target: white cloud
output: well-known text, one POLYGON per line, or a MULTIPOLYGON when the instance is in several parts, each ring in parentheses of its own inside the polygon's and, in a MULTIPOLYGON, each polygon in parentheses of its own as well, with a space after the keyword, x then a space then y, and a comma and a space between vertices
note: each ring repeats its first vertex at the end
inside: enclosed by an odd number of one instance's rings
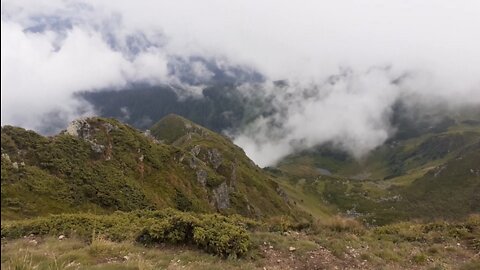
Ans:
MULTIPOLYGON (((266 85, 260 94, 274 97, 275 105, 288 115, 277 114, 266 119, 260 118, 250 126, 250 131, 237 135, 236 142, 245 148, 252 158, 262 164, 269 164, 298 147, 307 147, 330 140, 359 156, 384 141, 391 132, 387 117, 394 102, 400 98, 413 97, 420 100, 442 99, 451 104, 480 104, 480 2, 476 0, 455 1, 441 0, 414 1, 410 0, 330 1, 222 1, 216 0, 194 1, 130 1, 124 0, 46 1, 2 1, 2 124, 14 124, 36 129, 39 117, 52 110, 61 111, 68 120, 78 115, 78 108, 85 105, 71 97, 75 91, 110 87, 120 87, 129 81, 145 80, 155 83, 178 80, 168 77, 166 64, 170 55, 185 57, 196 54, 254 67, 270 80, 287 79, 292 83, 287 94, 266 85), (24 30, 45 21, 49 21, 44 18, 71 23, 71 27, 34 33, 24 30), (334 87, 323 84, 328 77, 338 72, 339 68, 349 68, 354 72, 334 87), (126 41, 131 34, 140 34, 140 51, 132 52, 126 41), (321 85, 316 98, 302 98, 306 85, 321 85), (262 122, 282 122, 281 128, 271 130, 262 122), (398 85, 389 82, 402 74, 408 74, 408 78, 398 85), (379 66, 390 66, 388 71, 368 71, 379 66), (112 47, 107 38, 115 39, 117 47, 112 47)), ((194 66, 192 70, 200 77, 207 78, 212 75, 201 66, 194 66)))

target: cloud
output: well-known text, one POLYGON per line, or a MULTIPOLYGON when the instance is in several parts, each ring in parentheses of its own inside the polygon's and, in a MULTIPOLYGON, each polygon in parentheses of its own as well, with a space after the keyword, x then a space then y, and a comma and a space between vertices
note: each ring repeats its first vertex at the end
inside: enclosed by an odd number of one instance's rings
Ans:
POLYGON ((231 67, 237 65, 259 72, 266 82, 260 87, 253 87, 247 83, 241 88, 247 98, 263 100, 264 108, 252 108, 259 111, 274 110, 257 118, 252 123, 233 132, 236 143, 245 148, 250 157, 262 165, 272 164, 279 158, 300 148, 331 142, 357 156, 364 154, 387 139, 393 131, 388 119, 394 103, 399 100, 413 100, 428 103, 432 100, 441 100, 452 106, 480 104, 480 49, 480 2, 475 0, 456 2, 445 0, 409 1, 402 0, 338 1, 230 1, 163 1, 89 0, 47 1, 7 0, 2 2, 2 124, 14 124, 39 130, 46 125, 45 115, 57 115, 57 119, 69 120, 79 115, 96 113, 84 103, 74 98, 74 93, 84 90, 98 90, 106 88, 121 88, 131 82, 184 84, 186 73, 189 77, 185 92, 200 96, 202 84, 216 76, 204 61, 192 60, 192 56, 227 62, 214 67, 223 69, 225 74, 236 74, 231 67), (171 73, 172 62, 190 65, 184 75, 171 73), (276 87, 271 81, 286 79, 289 87, 276 87))
MULTIPOLYGON (((351 153, 356 157, 360 157, 386 140, 392 132, 389 120, 392 108, 400 93, 400 87, 393 82, 394 78, 388 69, 378 68, 365 73, 357 73, 350 70, 345 71, 338 76, 313 89, 308 87, 300 92, 298 86, 287 86, 279 89, 274 87, 272 98, 275 113, 266 117, 261 117, 251 123, 236 136, 235 143, 244 147, 246 153, 262 166, 272 165, 283 157, 293 152, 329 142, 351 153)), ((268 88, 273 86, 264 86, 268 88)))
POLYGON ((123 36, 119 34, 113 38, 123 38, 113 44, 119 48, 113 48, 106 38, 104 33, 91 24, 85 23, 86 18, 69 18, 73 23, 67 23, 56 17, 49 22, 49 17, 40 17, 34 26, 29 26, 29 22, 2 19, 1 25, 2 41, 1 45, 2 57, 1 61, 2 73, 1 91, 2 95, 2 123, 14 124, 37 130, 56 130, 50 128, 48 118, 56 114, 55 121, 62 119, 67 122, 81 115, 95 114, 88 104, 74 97, 74 93, 84 90, 91 90, 107 88, 120 88, 132 81, 146 81, 154 83, 167 80, 167 64, 166 57, 160 49, 154 46, 144 46, 134 53, 126 50, 135 50, 135 44, 124 44, 120 42, 132 40, 132 36, 123 36))

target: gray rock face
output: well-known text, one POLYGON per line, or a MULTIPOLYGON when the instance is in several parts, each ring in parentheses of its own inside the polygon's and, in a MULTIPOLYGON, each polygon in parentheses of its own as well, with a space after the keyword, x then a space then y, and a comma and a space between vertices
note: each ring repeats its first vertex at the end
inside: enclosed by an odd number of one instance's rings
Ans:
POLYGON ((195 145, 191 150, 191 154, 196 157, 199 153, 200 153, 201 149, 200 145, 195 145))
POLYGON ((217 209, 225 209, 230 207, 229 190, 229 188, 225 181, 213 190, 213 194, 215 202, 217 209))
POLYGON ((103 152, 105 148, 105 146, 100 144, 98 144, 94 142, 90 142, 91 144, 91 148, 95 153, 99 154, 103 153, 103 152))
POLYGON ((215 170, 222 164, 222 156, 219 150, 214 148, 207 151, 208 158, 210 162, 215 170))
POLYGON ((90 133, 91 127, 87 120, 83 119, 77 119, 79 120, 75 120, 70 123, 66 130, 66 133, 73 136, 88 140, 92 137, 90 133))
POLYGON ((237 173, 236 173, 238 165, 238 161, 236 159, 234 163, 232 163, 231 168, 230 185, 231 188, 234 189, 236 187, 237 173))
POLYGON ((196 169, 198 164, 198 160, 194 157, 192 157, 188 159, 189 165, 190 168, 192 169, 196 169))
POLYGON ((107 133, 111 132, 113 130, 117 130, 118 128, 118 127, 109 123, 104 123, 103 125, 105 128, 107 133))
POLYGON ((197 180, 204 188, 206 185, 206 183, 208 174, 205 170, 199 169, 201 170, 197 170, 196 173, 197 180))
MULTIPOLYGON (((104 154, 106 160, 110 160, 112 157, 112 144, 105 145, 99 144, 93 136, 93 132, 95 131, 95 128, 91 126, 87 119, 79 119, 71 122, 64 133, 80 138, 90 143, 92 151, 98 154, 104 154)), ((117 130, 118 126, 113 125, 109 123, 102 123, 101 125, 105 130, 107 134, 113 130, 117 130)))

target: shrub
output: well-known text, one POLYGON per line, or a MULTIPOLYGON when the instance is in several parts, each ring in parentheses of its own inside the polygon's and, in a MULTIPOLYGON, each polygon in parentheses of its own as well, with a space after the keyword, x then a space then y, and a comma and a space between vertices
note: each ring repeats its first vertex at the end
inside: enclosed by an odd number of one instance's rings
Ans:
POLYGON ((250 239, 246 225, 255 223, 238 216, 229 217, 217 215, 185 213, 170 209, 160 211, 136 211, 127 213, 118 212, 108 215, 96 215, 83 213, 55 215, 27 220, 2 223, 1 233, 2 237, 17 238, 31 234, 38 235, 75 235, 86 240, 91 240, 92 233, 113 241, 134 240, 143 244, 170 243, 174 244, 179 243, 192 244, 206 251, 217 255, 237 257, 247 252, 250 245, 250 239))
POLYGON ((347 218, 338 216, 334 216, 325 220, 318 220, 314 227, 314 230, 322 230, 327 229, 334 232, 346 232, 354 234, 363 234, 366 230, 364 225, 358 221, 352 218, 347 218))

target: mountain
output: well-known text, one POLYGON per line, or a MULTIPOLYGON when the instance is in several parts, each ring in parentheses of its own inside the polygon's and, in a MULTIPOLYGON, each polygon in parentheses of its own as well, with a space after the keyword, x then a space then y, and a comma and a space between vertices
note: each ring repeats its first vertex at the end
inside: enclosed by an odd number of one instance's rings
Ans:
POLYGON ((73 121, 66 130, 52 137, 44 137, 34 132, 11 126, 4 126, 1 130, 2 167, 1 176, 2 220, 70 212, 88 212, 107 213, 117 210, 128 211, 138 209, 158 209, 173 207, 184 211, 234 213, 257 218, 279 215, 297 216, 298 211, 292 206, 272 178, 259 168, 236 146, 226 138, 178 116, 170 115, 153 126, 150 132, 145 133, 116 120, 96 117, 73 121))
POLYGON ((480 178, 480 126, 472 119, 453 123, 446 128, 388 143, 380 147, 362 160, 357 160, 329 145, 320 146, 288 157, 275 168, 260 169, 228 138, 177 115, 169 114, 144 132, 116 120, 96 117, 76 120, 58 135, 47 137, 17 127, 5 126, 1 129, 1 160, 2 268, 11 269, 53 268, 100 269, 267 269, 435 269, 440 268, 478 269, 480 244, 479 188, 480 178))
POLYGON ((293 196, 298 197, 298 189, 305 190, 300 198, 305 202, 313 200, 319 203, 326 203, 346 214, 360 218, 368 223, 381 224, 414 218, 428 220, 441 218, 458 219, 480 211, 479 199, 480 183, 480 129, 479 114, 472 118, 461 117, 431 122, 412 130, 404 129, 395 137, 376 149, 360 160, 354 158, 330 145, 325 145, 291 155, 283 160, 275 170, 282 180, 280 184, 293 196), (291 190, 297 190, 296 194, 291 190))
POLYGON ((82 92, 77 95, 92 105, 99 115, 106 117, 113 117, 141 129, 149 128, 158 119, 160 119, 172 113, 185 117, 201 125, 218 132, 231 128, 242 123, 246 110, 246 104, 248 101, 243 98, 241 93, 236 89, 236 85, 231 83, 221 83, 205 87, 201 91, 202 98, 189 94, 186 88, 167 85, 154 86, 144 85, 133 85, 128 88, 121 91, 114 90, 110 90, 95 92, 82 92), (184 96, 178 94, 185 92, 184 96))

